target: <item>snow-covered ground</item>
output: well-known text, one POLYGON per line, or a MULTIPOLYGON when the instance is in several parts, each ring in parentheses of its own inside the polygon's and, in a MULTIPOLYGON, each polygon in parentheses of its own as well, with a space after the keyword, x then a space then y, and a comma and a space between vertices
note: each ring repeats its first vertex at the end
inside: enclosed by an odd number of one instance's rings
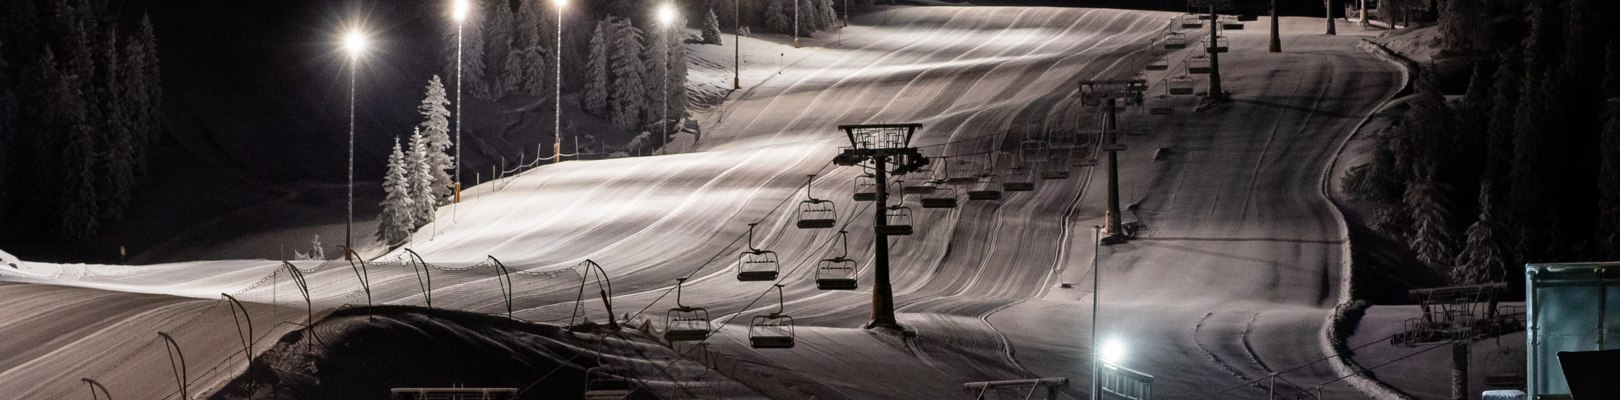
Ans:
MULTIPOLYGON (((745 40, 743 91, 730 94, 723 106, 697 114, 704 123, 701 141, 676 144, 675 155, 554 164, 468 191, 462 204, 444 209, 408 246, 437 266, 418 276, 403 249, 381 256, 362 275, 343 261, 295 263, 309 287, 314 314, 367 301, 356 276, 367 276, 374 303, 423 304, 429 277, 434 307, 505 313, 492 255, 514 270, 514 315, 530 321, 567 321, 578 292, 577 262, 593 259, 611 275, 615 312, 662 326, 676 277, 688 277, 681 303, 705 307, 720 328, 708 347, 740 362, 751 387, 781 385, 830 398, 947 398, 961 396, 961 382, 1036 377, 1070 377, 1066 396, 1083 399, 1090 351, 1091 226, 1101 222, 1102 171, 1078 166, 1068 180, 1039 181, 1037 190, 947 211, 915 208, 917 235, 891 239, 897 311, 915 338, 858 329, 867 319, 871 270, 870 205, 849 200, 856 171, 829 163, 844 139, 838 124, 922 122, 916 141, 930 157, 1014 149, 1044 121, 1071 125, 1093 120, 1076 103, 1078 79, 1135 77, 1158 52, 1150 45, 1176 14, 1134 11, 1037 8, 905 7, 861 15, 841 36, 814 38, 801 50, 782 45, 779 35, 745 40), (732 275, 748 223, 760 223, 753 245, 781 255, 786 312, 798 320, 798 347, 786 351, 749 349, 746 320, 776 310, 770 283, 738 283, 732 275), (836 200, 860 273, 861 291, 829 292, 814 289, 815 260, 838 255, 835 230, 797 230, 793 215, 806 174, 817 174, 815 196, 836 200)), ((1284 19, 1285 54, 1267 54, 1262 24, 1230 33, 1232 53, 1222 57, 1226 86, 1237 102, 1197 114, 1185 98, 1172 116, 1149 116, 1136 110, 1125 122, 1147 134, 1120 138, 1131 148, 1121 155, 1122 199, 1147 228, 1141 240, 1102 249, 1102 332, 1129 344, 1126 366, 1155 376, 1159 398, 1193 398, 1325 357, 1322 332, 1333 306, 1342 299, 1343 225, 1324 191, 1333 159, 1352 130, 1402 80, 1396 68, 1355 47, 1358 37, 1318 35, 1321 19, 1284 19)), ((23 398, 57 398, 82 389, 81 377, 97 378, 121 398, 170 398, 176 390, 157 331, 173 332, 189 361, 193 393, 204 392, 242 371, 241 346, 229 305, 216 299, 222 291, 248 302, 256 337, 269 338, 298 328, 308 312, 291 273, 277 261, 227 261, 128 267, 30 264, 0 268, 0 298, 11 300, 0 333, 11 339, 0 345, 0 389, 23 398)), ((1278 392, 1291 393, 1340 377, 1326 362, 1282 374, 1278 392)), ((709 46, 692 52, 697 83, 724 74, 731 48, 709 46)), ((1328 397, 1363 397, 1344 383, 1326 386, 1328 397)), ((1262 385, 1228 391, 1225 397, 1252 398, 1265 393, 1262 385)), ((599 302, 587 301, 586 313, 597 321, 607 317, 599 302)))

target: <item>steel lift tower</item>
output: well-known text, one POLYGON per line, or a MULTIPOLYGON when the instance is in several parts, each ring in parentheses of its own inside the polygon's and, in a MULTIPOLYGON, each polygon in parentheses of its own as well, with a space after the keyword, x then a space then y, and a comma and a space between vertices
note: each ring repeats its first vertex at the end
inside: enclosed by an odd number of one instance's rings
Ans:
POLYGON ((902 175, 916 171, 930 163, 917 148, 910 146, 911 139, 921 124, 908 123, 901 124, 840 125, 839 129, 845 132, 851 145, 834 158, 835 165, 865 167, 868 162, 875 173, 876 195, 874 212, 875 262, 871 320, 865 328, 886 328, 905 332, 895 317, 889 269, 888 235, 877 227, 886 225, 888 174, 902 175))
POLYGON ((1142 79, 1118 79, 1114 80, 1086 80, 1079 83, 1082 106, 1090 108, 1099 108, 1106 114, 1099 149, 1108 153, 1107 205, 1104 226, 1108 236, 1103 243, 1118 243, 1128 239, 1130 235, 1125 232, 1121 219, 1121 210, 1119 197, 1118 152, 1125 150, 1126 146, 1117 142, 1117 113, 1120 108, 1118 100, 1126 100, 1127 104, 1139 102, 1148 87, 1147 82, 1142 79))

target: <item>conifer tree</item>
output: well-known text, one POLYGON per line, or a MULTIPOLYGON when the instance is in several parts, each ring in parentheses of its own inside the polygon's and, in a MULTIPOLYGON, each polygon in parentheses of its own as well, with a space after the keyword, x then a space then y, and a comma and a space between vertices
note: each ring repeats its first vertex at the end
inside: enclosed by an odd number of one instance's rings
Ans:
POLYGON ((406 172, 406 160, 399 141, 397 137, 387 162, 387 169, 382 183, 385 194, 385 198, 381 204, 381 211, 376 237, 385 244, 391 246, 397 245, 406 241, 415 227, 415 204, 410 192, 410 187, 406 172))
POLYGON ((1545 128, 1549 123, 1547 119, 1547 100, 1544 74, 1531 70, 1524 81, 1514 120, 1515 124, 1513 143, 1513 168, 1510 175, 1512 186, 1510 190, 1508 223, 1517 228, 1518 241, 1514 249, 1518 259, 1527 262, 1549 261, 1544 257, 1553 241, 1556 214, 1551 211, 1545 196, 1550 193, 1548 164, 1549 158, 1545 128))
POLYGON ((718 45, 722 45, 722 39, 719 20, 712 7, 706 10, 704 18, 704 23, 701 36, 703 43, 707 44, 718 45))
POLYGON ((327 260, 324 251, 324 247, 321 242, 318 234, 314 234, 311 239, 311 250, 307 257, 313 260, 327 260))
POLYGON ((688 71, 686 60, 686 48, 684 42, 679 37, 680 27, 685 25, 686 20, 681 16, 674 28, 670 28, 671 39, 665 42, 668 49, 666 60, 668 70, 667 81, 669 114, 672 123, 678 123, 684 118, 688 96, 686 88, 688 71))
POLYGON ((1600 143, 1600 160, 1598 214, 1595 242, 1599 248, 1600 255, 1606 259, 1620 259, 1620 98, 1613 98, 1608 101, 1608 118, 1600 143))
POLYGON ((501 81, 505 74, 506 66, 510 65, 507 57, 512 54, 514 16, 508 0, 494 0, 491 5, 490 18, 486 21, 489 25, 485 31, 485 64, 489 77, 497 80, 496 84, 490 85, 489 99, 498 99, 505 96, 510 86, 504 85, 501 81))
POLYGON ((1412 240, 1413 248, 1419 260, 1431 266, 1443 266, 1454 260, 1455 236, 1451 230, 1450 204, 1445 203, 1447 197, 1443 189, 1445 184, 1434 179, 1436 167, 1431 166, 1421 169, 1408 186, 1404 201, 1413 222, 1412 240))
POLYGON ((552 43, 544 41, 544 37, 541 32, 541 28, 550 20, 542 9, 544 6, 542 1, 526 0, 518 2, 518 11, 514 22, 515 26, 512 46, 516 49, 527 49, 534 46, 542 46, 549 47, 552 43))
MULTIPOLYGON (((490 68, 486 68, 485 59, 485 26, 486 14, 478 7, 471 7, 466 18, 460 25, 461 29, 460 46, 461 53, 460 62, 460 83, 466 88, 458 88, 465 94, 477 98, 487 100, 492 99, 489 85, 485 80, 490 68)), ((447 76, 456 77, 457 24, 451 23, 448 27, 449 56, 447 76)))
POLYGON ((765 27, 771 31, 792 35, 793 24, 791 18, 791 10, 786 2, 794 0, 765 0, 764 15, 765 27))
POLYGON ((511 50, 511 54, 505 57, 505 63, 500 76, 498 85, 503 93, 509 93, 522 92, 525 87, 526 76, 528 69, 526 65, 529 61, 525 57, 526 53, 522 50, 515 48, 511 50))
POLYGON ((525 62, 524 84, 521 92, 531 96, 545 96, 553 94, 547 91, 553 87, 554 76, 549 73, 548 63, 552 60, 540 46, 526 48, 523 58, 525 62))
POLYGON ((1505 204, 1507 189, 1511 188, 1509 175, 1513 168, 1513 140, 1515 128, 1514 118, 1518 104, 1518 99, 1523 77, 1522 64, 1523 57, 1514 48, 1503 52, 1497 57, 1500 62, 1492 79, 1494 87, 1491 91, 1489 125, 1486 132, 1488 139, 1484 181, 1492 182, 1493 200, 1498 204, 1505 204))
POLYGON ((432 201, 428 204, 446 204, 452 199, 454 182, 449 173, 454 169, 455 161, 451 153, 453 145, 449 130, 450 104, 446 90, 439 77, 435 75, 430 80, 426 88, 426 96, 417 109, 423 115, 424 121, 418 126, 427 144, 427 163, 430 179, 429 184, 432 201))
POLYGON ((54 122, 50 134, 61 135, 66 139, 58 156, 62 179, 57 183, 60 193, 57 198, 61 199, 60 210, 56 232, 58 236, 69 238, 83 238, 94 236, 99 230, 94 172, 96 159, 93 128, 88 118, 87 106, 80 90, 80 77, 71 73, 70 68, 51 89, 55 105, 51 111, 54 122))
POLYGON ((99 63, 103 70, 99 87, 103 95, 99 148, 100 159, 98 177, 99 209, 102 217, 113 220, 122 219, 127 210, 127 205, 135 184, 135 171, 138 165, 136 146, 130 130, 128 103, 125 97, 125 69, 120 65, 122 60, 118 52, 116 31, 108 29, 99 63))
MULTIPOLYGON (((140 95, 131 97, 136 99, 132 108, 136 114, 135 139, 142 144, 142 149, 152 145, 158 140, 161 127, 160 113, 163 95, 162 76, 158 54, 158 43, 149 15, 143 15, 136 37, 131 42, 130 46, 138 46, 139 50, 133 54, 125 55, 133 61, 129 66, 132 84, 130 90, 140 90, 140 95)), ((137 154, 137 159, 145 159, 145 151, 137 154)))
POLYGON ((1493 215, 1491 196, 1488 195, 1491 184, 1486 181, 1479 197, 1479 214, 1475 222, 1467 228, 1464 247, 1457 257, 1450 272, 1453 285, 1464 285, 1500 282, 1506 278, 1507 262, 1501 239, 1497 235, 1503 229, 1493 215))
POLYGON ((835 9, 833 0, 816 0, 819 5, 818 10, 818 14, 822 19, 820 25, 823 30, 832 30, 837 29, 841 25, 837 11, 835 9))
POLYGON ((616 25, 609 20, 603 20, 597 22, 590 44, 587 62, 587 73, 582 100, 582 108, 588 113, 599 116, 608 116, 610 108, 609 99, 609 61, 610 43, 613 39, 613 29, 616 25))
POLYGON ((617 126, 626 130, 638 129, 642 124, 642 112, 647 109, 645 102, 647 98, 644 75, 646 69, 640 58, 644 46, 642 32, 627 19, 618 22, 615 29, 616 36, 612 47, 614 52, 610 58, 614 91, 611 97, 613 102, 612 119, 617 126))
POLYGON ((414 131, 409 143, 410 149, 409 153, 405 155, 406 178, 409 183, 409 191, 414 204, 413 215, 414 227, 420 227, 433 222, 437 205, 433 190, 433 183, 431 162, 432 144, 427 142, 420 129, 414 131))
MULTIPOLYGON (((660 25, 648 29, 642 59, 645 63, 644 70, 649 102, 645 107, 645 121, 655 121, 659 124, 668 124, 663 120, 671 93, 668 78, 674 71, 668 70, 670 51, 669 39, 674 30, 660 25)), ((662 126, 652 129, 659 130, 655 134, 662 132, 662 126)))

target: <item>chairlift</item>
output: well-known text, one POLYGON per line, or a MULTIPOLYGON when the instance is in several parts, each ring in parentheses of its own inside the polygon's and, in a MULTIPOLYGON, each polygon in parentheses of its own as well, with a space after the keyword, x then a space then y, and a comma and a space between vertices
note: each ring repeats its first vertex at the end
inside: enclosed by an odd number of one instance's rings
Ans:
POLYGON ((815 275, 816 285, 819 290, 854 290, 858 288, 856 277, 858 265, 854 260, 848 258, 847 231, 839 231, 843 253, 836 257, 820 260, 815 275))
POLYGON ((1213 18, 1210 14, 1198 13, 1197 16, 1198 20, 1203 21, 1209 21, 1213 19, 1213 18))
POLYGON ((592 400, 624 399, 630 395, 632 388, 628 369, 604 364, 601 361, 600 346, 597 350, 597 366, 586 369, 586 388, 583 399, 592 400))
POLYGON ((1195 81, 1184 75, 1178 77, 1170 78, 1166 80, 1167 91, 1169 95, 1184 96, 1195 94, 1195 81))
MULTIPOLYGON (((957 185, 974 184, 980 182, 980 177, 976 174, 962 174, 958 175, 949 175, 944 182, 951 185, 957 185)), ((972 164, 972 161, 960 160, 956 164, 963 165, 972 164)))
POLYGON ((782 290, 783 284, 776 284, 775 288, 779 295, 779 307, 777 311, 766 315, 757 315, 753 317, 749 329, 749 339, 752 347, 758 349, 782 349, 794 347, 794 318, 783 313, 785 306, 785 298, 782 290))
POLYGON ((1020 143, 1020 150, 1021 158, 1027 162, 1043 162, 1050 158, 1050 152, 1048 144, 1042 140, 1026 139, 1020 143))
POLYGON ((1085 158, 1076 160, 1072 165, 1079 167, 1092 167, 1098 165, 1097 159, 1093 158, 1085 158))
POLYGON ((1003 190, 1009 192, 1022 192, 1033 191, 1034 187, 1034 183, 1031 177, 1031 172, 1028 168, 1022 167, 1017 167, 1008 172, 1006 178, 1002 184, 1003 190))
POLYGON ((1241 14, 1236 17, 1236 21, 1243 22, 1247 22, 1258 21, 1258 14, 1241 14))
POLYGON ((1047 180, 1056 180, 1067 179, 1071 176, 1068 169, 1066 160, 1057 160, 1045 164, 1040 171, 1040 179, 1047 180))
POLYGON ((979 174, 978 187, 967 192, 969 200, 998 200, 1002 198, 1002 193, 1000 185, 1000 179, 998 175, 992 171, 986 171, 979 174))
POLYGON ((1203 27, 1203 17, 1195 14, 1187 14, 1182 17, 1180 26, 1185 29, 1195 29, 1203 27))
POLYGON ((855 183, 853 199, 856 201, 875 201, 877 198, 877 184, 875 176, 870 174, 865 174, 856 178, 855 183))
POLYGON ((1187 69, 1187 73, 1192 74, 1209 74, 1213 71, 1210 59, 1207 55, 1199 55, 1188 59, 1186 62, 1187 69))
POLYGON ((701 341, 706 339, 712 330, 712 326, 706 309, 699 307, 686 306, 681 303, 682 286, 687 278, 677 278, 677 294, 676 301, 677 307, 670 309, 666 315, 664 339, 671 342, 688 341, 701 341))
POLYGON ((836 206, 834 201, 814 198, 810 193, 815 175, 809 175, 805 186, 806 200, 800 201, 798 217, 796 226, 801 229, 823 229, 835 227, 837 218, 836 206))
POLYGON ((1147 109, 1150 115, 1168 115, 1174 113, 1174 109, 1171 103, 1171 98, 1167 95, 1160 95, 1149 98, 1147 101, 1147 109))
POLYGON ((948 187, 940 187, 933 193, 923 196, 920 200, 922 207, 926 209, 949 208, 957 208, 957 198, 955 195, 955 189, 948 187))
POLYGON ((1242 22, 1240 17, 1224 16, 1221 20, 1221 29, 1226 30, 1244 30, 1245 26, 1242 22))
POLYGON ((1163 57, 1160 57, 1150 62, 1145 68, 1145 70, 1150 71, 1167 71, 1170 65, 1167 59, 1163 57))
POLYGON ((773 281, 777 279, 779 269, 778 256, 772 251, 759 249, 754 247, 752 242, 754 230, 757 223, 750 223, 748 234, 748 250, 740 253, 737 268, 737 279, 742 282, 759 281, 773 281))
POLYGON ((1075 130, 1052 130, 1046 135, 1049 148, 1062 149, 1071 148, 1079 144, 1079 136, 1075 130))
POLYGON ((911 235, 913 231, 911 220, 910 208, 900 205, 888 206, 885 212, 885 217, 883 223, 875 226, 875 233, 879 235, 892 236, 900 236, 911 235))
POLYGON ((1188 41, 1184 34, 1177 32, 1169 32, 1163 40, 1163 45, 1166 50, 1178 50, 1188 48, 1188 41))
POLYGON ((1229 39, 1225 36, 1217 36, 1214 42, 1206 49, 1210 53, 1225 53, 1229 52, 1229 39))

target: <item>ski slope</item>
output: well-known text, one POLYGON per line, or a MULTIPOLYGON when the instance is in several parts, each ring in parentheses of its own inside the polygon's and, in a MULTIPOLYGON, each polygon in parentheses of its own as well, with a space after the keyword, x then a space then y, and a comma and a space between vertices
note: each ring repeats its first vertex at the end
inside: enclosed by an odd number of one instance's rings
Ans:
MULTIPOLYGON (((1076 103, 1077 80, 1134 77, 1161 52, 1151 45, 1177 14, 1120 10, 970 7, 906 7, 861 15, 838 39, 821 37, 774 60, 749 60, 744 89, 706 116, 702 138, 673 155, 557 164, 473 188, 407 245, 435 267, 419 276, 404 249, 384 255, 359 272, 343 261, 294 263, 310 287, 308 310, 289 270, 279 261, 220 261, 133 267, 30 264, 0 270, 0 298, 10 299, 0 333, 13 339, 0 344, 0 388, 24 398, 79 396, 81 376, 97 379, 121 398, 173 398, 176 390, 158 331, 172 332, 186 353, 193 396, 240 373, 243 352, 229 304, 218 300, 220 292, 242 299, 255 319, 254 337, 271 338, 296 329, 310 315, 368 301, 357 276, 368 277, 370 302, 424 305, 430 277, 432 306, 495 313, 507 311, 491 255, 513 271, 513 314, 528 321, 567 321, 574 312, 580 260, 593 259, 612 277, 614 313, 662 327, 664 311, 674 306, 673 281, 688 276, 681 303, 705 307, 720 330, 708 340, 711 349, 745 362, 756 386, 786 385, 827 398, 948 398, 961 396, 961 382, 1036 377, 1069 377, 1068 397, 1084 398, 1090 358, 1092 226, 1101 223, 1103 171, 1077 166, 1068 180, 1040 180, 1036 190, 949 210, 919 209, 911 197, 917 234, 890 239, 897 313, 914 338, 865 330, 871 286, 871 209, 849 198, 857 170, 829 163, 845 140, 838 124, 915 122, 924 124, 913 143, 931 157, 1011 151, 1045 125, 1079 127, 1096 120, 1076 103), (798 320, 798 347, 786 350, 755 350, 747 347, 747 318, 777 309, 770 282, 736 282, 735 265, 749 223, 759 223, 752 245, 781 255, 786 312, 798 320), (849 230, 849 254, 860 263, 860 291, 816 291, 814 261, 839 255, 836 230, 797 230, 793 213, 808 174, 817 174, 814 196, 837 200, 840 226, 849 230)), ((1230 32, 1232 53, 1222 56, 1226 84, 1236 103, 1195 114, 1193 98, 1182 99, 1174 116, 1149 116, 1134 110, 1124 123, 1146 134, 1121 137, 1122 201, 1147 228, 1140 240, 1102 249, 1102 331, 1131 348, 1126 366, 1158 377, 1155 390, 1161 398, 1191 398, 1324 357, 1322 330, 1340 296, 1345 245, 1341 220, 1323 193, 1327 167, 1357 123, 1400 83, 1396 69, 1354 48, 1357 38, 1316 36, 1321 20, 1287 19, 1284 27, 1288 53, 1266 54, 1264 26, 1230 32)), ((1339 376, 1326 363, 1285 374, 1277 386, 1286 394, 1339 376)), ((586 301, 584 314, 597 321, 607 317, 600 301, 586 301)), ((1332 397, 1361 397, 1341 383, 1326 388, 1332 397)), ((1265 388, 1243 387, 1227 396, 1251 399, 1265 388)), ((1168 55, 1174 63, 1192 50, 1168 55)))

